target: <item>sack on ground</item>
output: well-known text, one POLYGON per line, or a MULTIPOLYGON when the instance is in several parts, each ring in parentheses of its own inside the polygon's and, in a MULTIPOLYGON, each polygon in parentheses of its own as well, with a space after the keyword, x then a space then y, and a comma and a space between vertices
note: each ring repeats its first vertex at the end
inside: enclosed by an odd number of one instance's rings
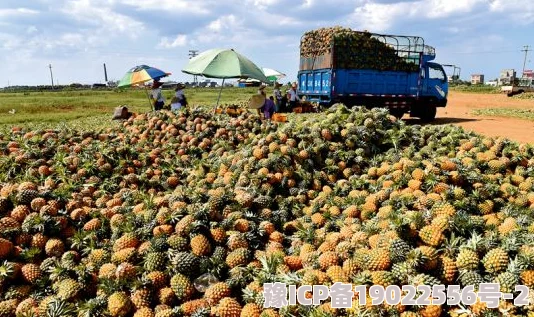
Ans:
POLYGON ((112 119, 113 120, 127 119, 129 118, 131 114, 126 106, 120 106, 115 108, 114 113, 112 119))

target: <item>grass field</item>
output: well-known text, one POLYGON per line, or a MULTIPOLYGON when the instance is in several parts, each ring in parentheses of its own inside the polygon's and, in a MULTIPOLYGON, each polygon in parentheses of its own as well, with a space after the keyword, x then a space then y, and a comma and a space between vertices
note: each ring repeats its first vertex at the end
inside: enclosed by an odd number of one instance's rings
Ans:
POLYGON ((478 115, 490 116, 495 117, 509 117, 522 119, 529 120, 534 120, 534 109, 523 109, 501 108, 489 108, 487 109, 478 109, 473 111, 473 114, 478 115))
MULTIPOLYGON (((92 126, 96 124, 109 123, 114 108, 120 105, 127 105, 132 112, 147 112, 150 108, 146 93, 142 90, 102 91, 81 90, 79 91, 43 92, 9 93, 0 93, 0 127, 4 128, 14 126, 51 127, 64 124, 71 125, 82 125, 92 126), (16 110, 14 114, 9 113, 12 109, 16 110)), ((219 92, 219 88, 193 88, 185 90, 188 101, 193 105, 214 106, 219 92)), ((251 94, 255 93, 257 88, 224 88, 221 95, 221 104, 247 101, 251 94)), ((163 90, 168 102, 173 94, 173 90, 163 90)))

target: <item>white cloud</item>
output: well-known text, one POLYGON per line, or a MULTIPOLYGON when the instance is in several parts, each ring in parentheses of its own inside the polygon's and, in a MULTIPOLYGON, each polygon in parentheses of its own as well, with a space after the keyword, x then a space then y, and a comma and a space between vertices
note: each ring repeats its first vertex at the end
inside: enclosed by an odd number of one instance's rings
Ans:
POLYGON ((28 34, 32 34, 38 31, 37 27, 33 26, 29 26, 28 28, 27 26, 26 33, 28 34))
POLYGON ((182 47, 186 45, 188 37, 184 34, 180 34, 173 39, 169 39, 168 37, 163 37, 158 46, 164 48, 171 48, 182 47))
POLYGON ((224 30, 231 30, 235 29, 241 24, 235 16, 236 15, 227 15, 219 18, 215 20, 208 24, 207 29, 214 32, 221 32, 224 30))
POLYGON ((534 22, 534 8, 533 4, 531 0, 517 0, 511 1, 495 0, 491 0, 489 7, 491 12, 509 14, 509 17, 517 23, 522 24, 529 24, 534 22))
POLYGON ((469 13, 479 4, 486 2, 486 0, 464 0, 460 1, 454 0, 421 0, 410 2, 382 3, 369 2, 360 7, 356 8, 351 19, 361 27, 378 32, 382 32, 387 30, 400 20, 405 20, 413 18, 422 19, 437 19, 451 17, 463 13, 469 13))
POLYGON ((39 11, 34 10, 25 8, 18 8, 14 9, 0 9, 0 17, 11 17, 22 16, 35 15, 39 14, 39 11))
POLYGON ((212 11, 209 8, 209 1, 201 1, 195 0, 191 1, 181 0, 118 0, 119 3, 133 6, 141 10, 152 11, 160 11, 181 12, 185 14, 208 14, 212 11))
POLYGON ((112 34, 118 32, 127 34, 133 38, 137 37, 136 32, 144 30, 144 24, 130 17, 112 11, 110 7, 105 6, 104 3, 97 3, 100 1, 80 0, 75 0, 67 3, 65 7, 61 9, 62 12, 76 19, 94 24, 106 32, 106 34, 112 34))

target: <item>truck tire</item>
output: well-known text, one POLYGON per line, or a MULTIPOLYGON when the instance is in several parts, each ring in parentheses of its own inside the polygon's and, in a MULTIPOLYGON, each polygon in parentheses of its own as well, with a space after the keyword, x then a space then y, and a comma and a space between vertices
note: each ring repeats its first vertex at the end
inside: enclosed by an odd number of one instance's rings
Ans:
POLYGON ((419 116, 422 122, 427 123, 434 121, 436 116, 437 110, 435 105, 426 105, 428 106, 424 106, 420 111, 419 116))

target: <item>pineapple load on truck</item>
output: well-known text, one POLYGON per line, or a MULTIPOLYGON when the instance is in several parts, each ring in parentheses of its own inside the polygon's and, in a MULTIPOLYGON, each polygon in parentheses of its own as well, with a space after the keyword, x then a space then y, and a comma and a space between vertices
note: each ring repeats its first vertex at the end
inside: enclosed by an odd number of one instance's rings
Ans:
POLYGON ((136 317, 207 316, 232 317, 301 316, 400 316, 404 317, 479 316, 531 316, 534 304, 514 305, 514 299, 498 299, 496 309, 480 300, 464 305, 371 304, 372 294, 354 294, 349 308, 336 309, 329 298, 317 306, 291 305, 280 307, 265 306, 265 285, 278 282, 296 286, 347 283, 357 286, 458 286, 479 288, 481 282, 498 282, 500 291, 518 296, 516 286, 534 287, 534 146, 473 134, 453 126, 408 126, 381 109, 368 110, 335 105, 320 116, 301 118, 288 123, 259 122, 256 115, 247 112, 236 118, 199 109, 175 113, 164 111, 133 116, 122 124, 105 129, 82 131, 63 129, 32 130, 17 128, 0 136, 0 317, 27 316, 132 316, 136 317))
POLYGON ((387 71, 418 71, 419 65, 407 62, 406 59, 399 56, 393 47, 372 36, 370 32, 356 32, 349 28, 337 27, 320 28, 305 33, 301 41, 301 57, 312 58, 330 53, 333 45, 336 51, 334 55, 333 65, 337 68, 344 69, 367 69, 387 71), (373 52, 372 56, 369 52, 373 52))

